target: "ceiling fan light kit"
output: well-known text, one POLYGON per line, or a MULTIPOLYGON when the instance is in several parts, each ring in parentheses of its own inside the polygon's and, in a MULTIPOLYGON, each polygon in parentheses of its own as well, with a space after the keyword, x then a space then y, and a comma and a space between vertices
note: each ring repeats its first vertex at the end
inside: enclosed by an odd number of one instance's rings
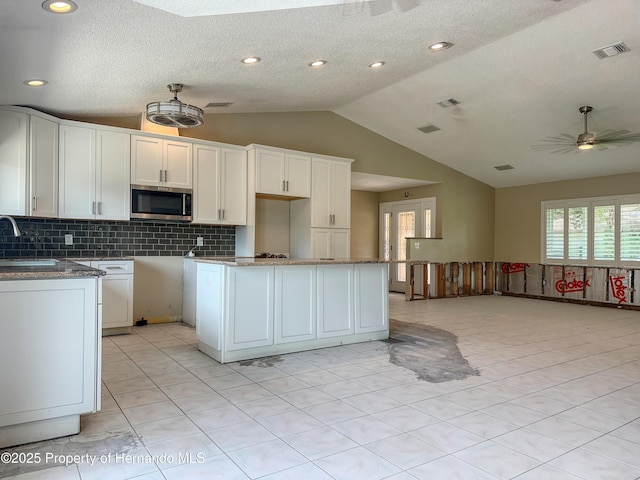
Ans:
POLYGON ((151 122, 163 126, 181 128, 190 128, 197 127, 203 124, 203 110, 198 107, 180 102, 177 97, 177 93, 181 92, 183 88, 183 84, 177 83, 167 85, 167 87, 174 96, 173 100, 167 101, 160 101, 147 104, 146 109, 146 118, 151 122))

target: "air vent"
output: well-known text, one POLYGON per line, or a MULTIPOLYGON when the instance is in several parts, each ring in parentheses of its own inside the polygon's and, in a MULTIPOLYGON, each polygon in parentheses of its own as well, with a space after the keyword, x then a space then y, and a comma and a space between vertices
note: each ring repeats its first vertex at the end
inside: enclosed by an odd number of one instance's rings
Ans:
POLYGON ((419 127, 418 130, 426 134, 434 132, 440 130, 440 128, 436 126, 431 124, 432 125, 422 126, 424 127, 419 127))
POLYGON ((459 104, 462 103, 454 98, 447 98, 449 99, 445 99, 438 102, 436 103, 439 105, 443 108, 448 108, 459 104))
POLYGON ((514 169, 514 167, 508 164, 503 165, 495 166, 494 167, 495 169, 499 171, 509 170, 514 169))
POLYGON ((234 102, 211 102, 204 106, 206 107, 203 108, 225 108, 230 106, 234 102))
POLYGON ((601 48, 593 51, 593 52, 599 59, 603 59, 621 54, 630 51, 629 47, 623 42, 618 43, 607 46, 601 48))

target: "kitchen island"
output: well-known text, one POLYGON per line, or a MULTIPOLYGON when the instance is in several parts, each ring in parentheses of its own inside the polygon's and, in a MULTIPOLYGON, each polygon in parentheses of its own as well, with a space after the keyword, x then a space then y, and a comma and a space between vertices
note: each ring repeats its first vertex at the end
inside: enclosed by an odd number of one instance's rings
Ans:
POLYGON ((196 257, 196 330, 199 350, 222 363, 352 343, 386 339, 389 333, 388 310, 388 262, 375 259, 260 259, 237 257, 196 257))
POLYGON ((0 261, 0 366, 0 392, 0 448, 74 434, 80 432, 80 415, 99 410, 101 394, 101 313, 101 277, 105 272, 66 260, 24 258, 0 261))

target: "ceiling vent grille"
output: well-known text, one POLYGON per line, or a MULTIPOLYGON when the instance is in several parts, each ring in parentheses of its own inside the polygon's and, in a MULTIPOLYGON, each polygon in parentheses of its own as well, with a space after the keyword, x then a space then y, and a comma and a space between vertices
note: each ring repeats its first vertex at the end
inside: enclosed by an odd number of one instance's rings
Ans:
POLYGON ((494 166, 494 170, 495 169, 499 171, 502 171, 514 169, 515 168, 511 165, 507 164, 504 165, 494 166))
POLYGON ((447 108, 460 104, 461 102, 454 98, 447 98, 449 99, 445 99, 438 102, 436 103, 439 105, 443 108, 447 108))
POLYGON ((211 102, 204 106, 206 107, 203 108, 224 108, 228 107, 234 103, 232 102, 211 102))
POLYGON ((432 125, 428 125, 421 127, 419 127, 418 130, 426 134, 434 132, 440 130, 440 128, 436 126, 431 124, 432 125))
POLYGON ((621 53, 625 53, 630 51, 629 47, 623 42, 618 43, 614 44, 597 49, 592 52, 600 59, 603 59, 621 54, 621 53))

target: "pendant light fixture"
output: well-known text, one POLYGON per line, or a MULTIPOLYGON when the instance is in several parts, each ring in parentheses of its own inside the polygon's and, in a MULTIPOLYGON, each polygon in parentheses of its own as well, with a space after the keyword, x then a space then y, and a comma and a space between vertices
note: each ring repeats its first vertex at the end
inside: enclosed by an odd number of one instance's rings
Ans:
POLYGON ((183 84, 177 83, 166 85, 170 92, 174 94, 174 98, 169 101, 161 101, 149 103, 146 108, 146 118, 151 122, 163 126, 181 128, 189 128, 201 126, 203 122, 203 110, 198 107, 180 102, 176 95, 183 90, 183 84))

